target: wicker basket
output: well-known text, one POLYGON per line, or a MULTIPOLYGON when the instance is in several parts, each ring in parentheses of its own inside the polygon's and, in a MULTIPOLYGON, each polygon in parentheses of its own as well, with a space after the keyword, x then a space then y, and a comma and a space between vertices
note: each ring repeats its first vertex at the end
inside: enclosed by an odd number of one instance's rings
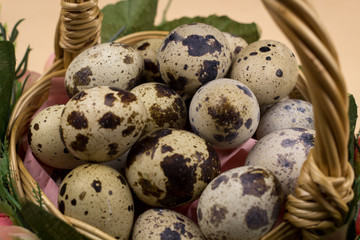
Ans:
MULTIPOLYGON (((311 99, 314 109, 316 133, 315 147, 310 153, 302 169, 295 195, 288 196, 284 221, 262 239, 319 239, 333 232, 338 232, 337 240, 345 237, 346 228, 344 221, 348 212, 348 204, 353 198, 352 186, 354 179, 354 173, 348 161, 347 147, 349 134, 349 126, 347 113, 348 107, 348 95, 345 83, 339 65, 335 49, 313 8, 307 0, 263 0, 264 5, 272 16, 275 21, 291 41, 301 62, 305 75, 300 77, 297 87, 304 97, 311 99)), ((33 196, 33 189, 38 186, 25 167, 18 151, 17 147, 28 128, 31 117, 47 98, 51 79, 56 76, 65 76, 65 70, 71 61, 79 52, 99 42, 102 16, 97 5, 97 0, 81 1, 62 0, 60 19, 56 29, 55 44, 56 59, 51 68, 27 91, 22 95, 15 108, 11 117, 8 132, 10 140, 9 148, 11 169, 19 196, 37 203, 33 196)), ((75 219, 62 215, 43 193, 46 209, 61 219, 73 226, 80 232, 92 239, 115 239, 107 234, 89 225, 75 219)), ((132 34, 117 40, 125 43, 132 44, 149 37, 163 38, 167 33, 154 31, 132 34)))

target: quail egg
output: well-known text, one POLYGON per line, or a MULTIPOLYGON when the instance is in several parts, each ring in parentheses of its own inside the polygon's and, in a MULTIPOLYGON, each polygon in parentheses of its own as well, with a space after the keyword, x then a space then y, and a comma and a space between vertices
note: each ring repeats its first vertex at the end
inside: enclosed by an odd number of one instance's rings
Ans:
POLYGON ((157 38, 152 38, 154 39, 149 39, 143 40, 135 44, 134 47, 142 56, 144 60, 144 74, 143 74, 146 80, 146 82, 159 82, 164 83, 160 75, 157 64, 157 55, 161 45, 163 41, 163 39, 157 38))
POLYGON ((176 28, 166 36, 160 48, 157 59, 160 74, 163 80, 171 86, 174 90, 178 91, 185 100, 191 97, 201 85, 218 78, 225 76, 231 64, 231 55, 228 41, 222 32, 216 28, 207 24, 201 23, 194 23, 192 24, 185 24, 176 28))
POLYGON ((281 101, 274 104, 261 116, 259 125, 258 126, 256 134, 257 140, 272 132, 280 129, 297 127, 315 129, 314 123, 313 119, 314 119, 313 113, 312 104, 306 101, 294 99, 290 99, 281 101))
POLYGON ((220 173, 220 162, 218 154, 209 143, 193 133, 184 130, 167 128, 169 129, 160 129, 146 135, 133 145, 129 152, 126 164, 126 177, 130 186, 138 198, 143 202, 151 206, 160 207, 175 207, 183 205, 197 199, 202 191, 211 180, 220 173))
POLYGON ((282 129, 269 133, 259 140, 253 147, 247 156, 245 161, 245 165, 254 166, 262 166, 270 170, 276 175, 280 182, 285 195, 293 194, 297 184, 297 179, 300 174, 301 168, 308 155, 310 150, 314 147, 315 135, 315 130, 302 128, 288 128, 286 129, 282 129))
POLYGON ((154 239, 193 240, 206 240, 199 228, 195 223, 185 216, 179 213, 169 209, 161 209, 155 208, 147 210, 143 213, 136 219, 132 233, 132 240, 154 239))
POLYGON ((247 46, 248 46, 248 42, 247 44, 246 40, 241 37, 227 32, 223 32, 230 45, 229 45, 230 47, 232 59, 234 62, 237 58, 237 56, 241 51, 241 50, 247 46))
POLYGON ((272 172, 262 167, 254 166, 243 166, 228 170, 222 173, 210 182, 201 195, 198 202, 197 211, 198 224, 201 230, 207 239, 248 240, 258 240, 270 230, 276 222, 281 212, 283 197, 280 183, 272 172))
POLYGON ((187 111, 185 103, 183 99, 173 90, 167 85, 160 83, 150 82, 139 85, 130 91, 137 96, 140 101, 142 101, 147 111, 148 116, 143 135, 154 131, 161 128, 173 128, 184 129, 187 119, 187 111))
POLYGON ((133 94, 126 90, 105 86, 98 86, 92 88, 83 90, 72 97, 66 104, 61 116, 60 123, 60 134, 65 145, 72 154, 82 160, 97 162, 105 162, 113 160, 119 157, 127 151, 141 135, 146 121, 147 115, 146 110, 142 102, 133 94))
POLYGON ((68 67, 65 76, 65 85, 69 96, 71 97, 82 90, 96 86, 108 86, 120 88, 126 90, 130 90, 134 87, 142 82, 142 76, 144 69, 144 61, 141 54, 131 46, 122 43, 114 42, 95 45, 85 50, 74 58, 68 67))
POLYGON ((235 79, 245 84, 253 91, 257 98, 260 106, 274 103, 288 95, 294 88, 298 78, 298 64, 295 56, 291 49, 281 42, 272 40, 260 40, 250 44, 240 52, 232 66, 230 74, 230 78, 235 79))
POLYGON ((51 167, 62 169, 71 169, 85 163, 85 162, 78 159, 73 156, 64 145, 61 140, 59 131, 60 117, 65 105, 61 104, 62 105, 53 105, 46 108, 42 110, 32 119, 29 127, 28 136, 28 142, 32 152, 36 158, 47 165, 51 167))
POLYGON ((212 81, 202 86, 194 95, 191 101, 189 109, 189 120, 193 131, 200 136, 211 143, 214 147, 224 149, 229 149, 238 147, 252 137, 256 130, 260 119, 260 109, 256 97, 249 88, 242 83, 232 79, 221 78, 212 81))
POLYGON ((58 198, 58 208, 64 215, 72 217, 89 224, 109 234, 117 239, 127 240, 131 233, 134 217, 134 205, 130 189, 124 177, 113 168, 99 164, 84 164, 74 169, 66 175, 59 189, 58 198))

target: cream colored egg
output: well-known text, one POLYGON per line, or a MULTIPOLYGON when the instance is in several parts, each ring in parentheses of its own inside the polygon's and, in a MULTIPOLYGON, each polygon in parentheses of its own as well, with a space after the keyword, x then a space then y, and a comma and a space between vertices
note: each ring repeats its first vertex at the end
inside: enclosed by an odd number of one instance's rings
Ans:
POLYGON ((280 183, 272 172, 264 168, 256 166, 244 166, 225 171, 211 181, 200 196, 197 208, 198 225, 207 239, 248 240, 258 240, 270 230, 278 219, 282 206, 283 197, 280 183))
POLYGON ((67 103, 61 116, 60 125, 61 136, 65 145, 70 152, 79 159, 96 162, 104 162, 113 160, 119 157, 127 151, 137 140, 141 136, 147 116, 146 110, 142 102, 133 94, 125 90, 103 86, 99 86, 92 88, 83 90, 70 99, 67 103))
POLYGON ((292 99, 281 101, 274 104, 261 116, 259 125, 256 134, 257 140, 272 132, 280 129, 297 127, 302 128, 306 128, 315 129, 314 122, 314 118, 312 104, 308 102, 302 100, 292 99))
POLYGON ((204 85, 196 92, 191 101, 189 111, 189 121, 194 132, 212 144, 215 148, 229 149, 238 147, 252 137, 256 130, 260 119, 260 109, 256 98, 250 89, 241 82, 232 79, 220 78, 212 81, 204 85))
POLYGON ((28 136, 28 141, 32 152, 36 158, 47 165, 55 168, 64 169, 71 169, 85 163, 85 162, 78 159, 73 156, 64 145, 61 140, 60 133, 59 134, 60 117, 65 105, 61 104, 62 105, 56 105, 50 106, 42 110, 32 119, 29 127, 28 136))
POLYGON ((163 41, 163 39, 157 38, 151 38, 153 39, 149 39, 143 40, 135 44, 134 47, 142 56, 144 60, 144 74, 143 74, 147 82, 159 82, 164 83, 164 82, 161 77, 157 66, 157 55, 161 45, 163 41))
POLYGON ((132 240, 156 239, 191 240, 206 240, 199 228, 195 223, 185 216, 179 213, 169 209, 156 209, 150 209, 141 214, 136 220, 134 226, 132 233, 132 240))
POLYGON ((176 129, 160 129, 147 135, 138 141, 131 149, 128 155, 126 166, 126 177, 132 189, 138 198, 143 202, 151 206, 166 207, 173 207, 183 205, 192 201, 198 198, 203 190, 210 181, 220 173, 220 161, 217 153, 210 144, 198 136, 188 131, 176 129))
POLYGON ((289 94, 295 86, 298 76, 298 65, 297 60, 291 49, 281 42, 272 40, 260 40, 250 44, 241 51, 232 66, 230 77, 239 81, 245 84, 253 91, 257 98, 260 105, 265 105, 277 102, 289 94))
POLYGON ((65 85, 69 96, 71 97, 82 90, 97 86, 108 86, 120 88, 126 90, 130 90, 137 85, 141 83, 144 69, 144 61, 141 54, 132 47, 122 43, 112 42, 95 45, 85 50, 75 57, 67 69, 65 77, 65 85))
POLYGON ((314 147, 315 135, 315 130, 302 128, 289 128, 287 129, 282 129, 269 133, 259 140, 253 147, 247 156, 245 163, 245 165, 254 166, 262 166, 270 170, 276 175, 280 182, 285 195, 293 194, 297 184, 297 179, 300 174, 301 168, 308 155, 310 150, 314 147))
POLYGON ((202 23, 196 23, 192 24, 185 24, 176 28, 167 35, 162 44, 157 59, 159 71, 163 80, 171 86, 175 90, 179 92, 186 99, 191 97, 199 87, 208 82, 218 78, 224 77, 228 70, 231 64, 231 55, 228 41, 222 32, 215 27, 202 23))
POLYGON ((228 40, 231 52, 232 60, 236 62, 237 56, 241 51, 241 50, 247 46, 248 46, 248 44, 245 39, 241 37, 227 32, 223 32, 227 40, 228 40))
POLYGON ((143 134, 149 133, 161 128, 171 128, 184 129, 187 119, 187 111, 185 103, 183 99, 173 90, 167 85, 161 83, 151 82, 142 84, 132 89, 131 92, 137 96, 140 101, 142 101, 147 111, 148 118, 144 129, 143 134))
POLYGON ((72 170, 64 179, 59 189, 58 200, 58 205, 59 209, 64 215, 72 217, 89 224, 107 233, 117 239, 128 240, 131 233, 134 217, 134 204, 130 189, 124 177, 117 171, 110 167, 99 164, 85 164, 72 170))

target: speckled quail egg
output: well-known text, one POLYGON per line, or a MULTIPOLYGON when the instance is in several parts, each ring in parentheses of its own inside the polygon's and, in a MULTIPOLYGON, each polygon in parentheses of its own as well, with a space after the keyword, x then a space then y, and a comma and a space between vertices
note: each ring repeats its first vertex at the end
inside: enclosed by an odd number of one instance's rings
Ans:
POLYGON ((200 86, 212 80, 219 78, 224 77, 228 70, 231 64, 231 55, 228 41, 222 32, 215 27, 202 23, 195 23, 182 25, 176 28, 167 35, 160 48, 157 59, 159 71, 163 80, 171 86, 175 90, 181 93, 185 100, 193 95, 200 86))
POLYGON ((32 119, 29 127, 28 136, 28 142, 32 152, 36 158, 47 165, 55 168, 64 169, 71 169, 85 163, 85 162, 78 159, 73 156, 67 149, 62 142, 59 131, 60 117, 65 105, 61 104, 62 105, 56 105, 50 106, 42 110, 32 119))
POLYGON ((89 224, 109 234, 117 239, 127 240, 131 233, 134 217, 134 207, 133 200, 129 186, 123 176, 113 168, 99 164, 84 164, 74 169, 66 175, 59 189, 58 198, 58 208, 64 215, 69 216, 89 224))
POLYGON ((115 87, 127 90, 131 90, 135 86, 142 82, 142 76, 144 68, 144 61, 141 54, 132 47, 122 43, 113 42, 112 42, 95 45, 85 50, 75 57, 67 69, 65 76, 65 85, 69 96, 71 97, 82 90, 96 86, 108 86, 115 87))
POLYGON ((307 158, 309 151, 314 147, 315 133, 314 129, 296 128, 289 128, 287 129, 281 129, 273 132, 263 137, 256 143, 247 156, 245 163, 245 165, 258 166, 262 166, 270 170, 276 175, 280 182, 285 195, 294 193, 297 182, 297 178, 299 177, 302 165, 307 158))
POLYGON ((212 144, 216 148, 228 149, 235 148, 239 146, 250 138, 255 132, 260 119, 260 109, 256 97, 249 88, 242 83, 232 79, 221 78, 212 81, 202 86, 194 95, 191 101, 189 109, 189 118, 191 126, 194 132, 212 144))
POLYGON ((104 162, 113 160, 125 153, 134 143, 141 136, 147 116, 146 110, 142 102, 135 95, 128 91, 121 89, 105 86, 99 86, 83 90, 72 97, 66 104, 60 120, 60 131, 62 139, 66 147, 72 154, 80 159, 95 162, 104 162))
POLYGON ((129 184, 138 198, 143 202, 151 206, 164 207, 174 207, 183 205, 192 201, 198 198, 203 190, 210 181, 220 173, 220 162, 218 154, 209 143, 193 133, 184 130, 174 129, 159 129, 141 138, 130 150, 126 164, 126 176, 129 184))
POLYGON ((132 240, 156 239, 191 240, 206 240, 199 228, 195 223, 185 216, 179 213, 169 209, 160 209, 156 208, 154 209, 150 209, 141 214, 135 221, 134 226, 132 233, 132 240))
POLYGON ((257 129, 256 136, 259 139, 272 132, 280 129, 297 127, 315 129, 314 123, 313 119, 314 119, 313 113, 312 104, 306 101, 295 99, 289 99, 274 104, 261 116, 259 125, 257 129))
POLYGON ((247 41, 241 37, 227 32, 223 32, 227 40, 228 40, 231 52, 231 57, 234 62, 237 58, 237 56, 241 51, 244 48, 249 45, 248 44, 247 41))
POLYGON ((222 173, 210 182, 201 195, 199 199, 197 210, 198 224, 201 230, 207 239, 248 240, 258 240, 270 230, 276 222, 279 216, 282 207, 283 197, 281 186, 274 174, 270 171, 264 168, 256 166, 243 166, 228 170, 222 173))
POLYGON ((291 49, 281 42, 272 40, 260 40, 250 44, 241 51, 232 66, 230 74, 230 78, 235 79, 244 83, 253 91, 257 98, 260 105, 273 104, 289 94, 294 89, 298 76, 298 64, 295 56, 291 49))
POLYGON ((157 64, 157 55, 161 45, 163 41, 163 39, 157 38, 151 38, 153 39, 149 39, 143 40, 135 44, 134 47, 142 56, 144 60, 144 72, 143 74, 145 78, 146 82, 159 82, 164 83, 160 75, 157 64))
POLYGON ((149 133, 161 128, 173 128, 184 129, 187 119, 187 109, 184 100, 173 90, 167 85, 161 83, 151 82, 142 84, 132 89, 131 92, 137 96, 139 100, 143 102, 148 114, 147 120, 143 134, 149 133))

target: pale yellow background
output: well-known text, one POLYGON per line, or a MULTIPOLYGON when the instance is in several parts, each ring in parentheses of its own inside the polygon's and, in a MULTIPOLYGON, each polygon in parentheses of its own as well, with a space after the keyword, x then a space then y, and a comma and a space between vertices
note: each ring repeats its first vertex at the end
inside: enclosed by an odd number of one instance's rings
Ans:
MULTIPOLYGON (((1 0, 0 22, 8 22, 9 27, 12 27, 17 20, 21 18, 27 19, 19 26, 20 33, 17 45, 17 53, 19 57, 23 55, 27 46, 30 45, 32 49, 30 57, 29 69, 42 73, 44 64, 53 50, 53 43, 55 28, 59 16, 60 6, 60 0, 1 0)), ((360 85, 359 81, 360 59, 360 18, 359 14, 360 4, 360 0, 313 0, 311 1, 315 8, 326 29, 330 35, 338 51, 343 73, 347 82, 348 91, 354 94, 357 100, 360 100, 360 85)), ((235 20, 242 22, 256 22, 262 27, 262 39, 275 39, 290 44, 285 37, 277 27, 265 9, 260 0, 173 0, 167 16, 168 20, 185 16, 206 16, 212 14, 227 15, 235 20)), ((159 0, 158 11, 158 16, 155 23, 160 22, 162 12, 168 0, 159 0)), ((99 3, 100 8, 110 3, 115 3, 117 0, 100 0, 99 3)))

